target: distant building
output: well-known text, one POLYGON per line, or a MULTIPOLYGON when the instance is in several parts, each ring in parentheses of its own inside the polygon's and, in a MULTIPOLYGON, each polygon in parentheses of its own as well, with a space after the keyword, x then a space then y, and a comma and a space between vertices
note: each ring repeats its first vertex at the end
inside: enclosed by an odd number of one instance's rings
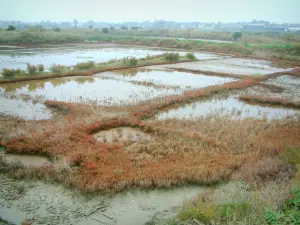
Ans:
POLYGON ((264 24, 247 24, 243 26, 243 28, 244 30, 255 31, 265 30, 266 29, 266 25, 264 24))
POLYGON ((232 29, 242 29, 243 27, 243 25, 239 23, 219 23, 218 26, 218 28, 223 29, 231 30, 232 29))

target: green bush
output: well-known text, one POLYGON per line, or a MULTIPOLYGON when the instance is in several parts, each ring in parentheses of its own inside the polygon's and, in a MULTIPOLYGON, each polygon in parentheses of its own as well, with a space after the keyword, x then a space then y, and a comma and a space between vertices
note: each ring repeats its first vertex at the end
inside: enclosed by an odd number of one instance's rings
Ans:
POLYGON ((34 75, 37 71, 37 67, 34 65, 28 64, 27 62, 27 71, 29 75, 34 75))
POLYGON ((95 62, 93 61, 87 61, 89 62, 84 62, 78 63, 75 65, 75 69, 81 70, 85 70, 93 68, 95 66, 95 62))
POLYGON ((109 29, 108 28, 104 28, 103 27, 102 32, 108 34, 109 33, 109 29))
POLYGON ((193 54, 195 53, 186 53, 186 55, 185 55, 189 60, 193 60, 197 59, 195 55, 193 54))
POLYGON ((242 36, 242 33, 240 32, 237 32, 233 33, 232 37, 233 37, 235 41, 239 38, 243 37, 242 36))
POLYGON ((246 202, 231 202, 227 203, 224 203, 217 206, 215 210, 214 216, 215 220, 224 222, 233 220, 233 218, 242 218, 246 216, 248 212, 249 204, 246 202))
POLYGON ((54 28, 55 33, 56 32, 60 32, 61 30, 61 28, 54 28))
POLYGON ((179 53, 165 53, 164 56, 165 59, 169 61, 178 61, 180 56, 179 57, 179 53))
POLYGON ((38 68, 39 73, 40 72, 44 72, 44 65, 42 64, 38 64, 37 66, 38 68))
POLYGON ((4 78, 8 78, 16 76, 21 76, 25 75, 25 72, 23 70, 19 69, 10 69, 4 68, 2 72, 2 74, 4 78))
POLYGON ((276 225, 295 224, 300 224, 300 191, 299 191, 294 194, 294 195, 292 199, 287 201, 282 209, 278 211, 265 211, 263 215, 268 225, 276 225))
POLYGON ((125 57, 127 58, 123 58, 122 61, 123 65, 126 66, 136 66, 138 63, 138 59, 134 57, 125 57))
POLYGON ((283 154, 283 158, 289 162, 290 163, 295 164, 297 164, 295 165, 300 164, 300 149, 298 148, 293 147, 289 147, 283 154))
POLYGON ((15 31, 16 29, 16 27, 11 25, 10 24, 6 30, 9 31, 15 31))
POLYGON ((50 71, 53 73, 62 73, 68 70, 68 67, 64 65, 56 64, 52 64, 50 68, 50 71))

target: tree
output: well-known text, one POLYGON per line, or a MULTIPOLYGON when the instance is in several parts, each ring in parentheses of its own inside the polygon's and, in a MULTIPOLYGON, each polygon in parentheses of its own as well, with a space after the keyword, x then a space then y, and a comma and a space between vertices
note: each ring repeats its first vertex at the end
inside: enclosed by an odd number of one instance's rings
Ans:
POLYGON ((89 29, 93 29, 93 26, 91 25, 89 25, 89 29))
POLYGON ((61 30, 62 29, 57 27, 55 28, 54 29, 55 32, 60 32, 61 30))
POLYGON ((242 33, 240 32, 235 32, 232 36, 236 42, 237 39, 242 37, 242 33))
POLYGON ((7 31, 15 31, 16 29, 16 27, 11 25, 9 25, 7 29, 7 31))
POLYGON ((129 29, 125 26, 121 26, 121 29, 123 30, 127 30, 129 29))
POLYGON ((103 27, 102 32, 108 34, 109 33, 109 29, 108 28, 104 28, 103 27))

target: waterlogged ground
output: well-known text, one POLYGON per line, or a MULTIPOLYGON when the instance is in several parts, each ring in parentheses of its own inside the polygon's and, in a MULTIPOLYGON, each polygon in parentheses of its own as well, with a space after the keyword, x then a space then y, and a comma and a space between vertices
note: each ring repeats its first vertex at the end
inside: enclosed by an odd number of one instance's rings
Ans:
POLYGON ((0 174, 0 218, 19 225, 23 220, 34 220, 36 225, 42 225, 46 224, 51 225, 71 225, 96 225, 100 224, 115 225, 139 225, 144 224, 151 219, 154 215, 165 212, 172 211, 172 208, 179 205, 185 201, 195 197, 205 189, 195 186, 190 186, 167 190, 157 190, 157 189, 146 191, 137 190, 124 192, 111 197, 99 195, 95 197, 85 198, 71 191, 58 186, 47 184, 40 182, 31 182, 15 181, 0 174))
MULTIPOLYGON (((49 48, 44 47, 38 48, 30 48, 12 49, 0 50, 0 71, 4 68, 17 68, 26 69, 26 63, 37 65, 38 64, 44 64, 47 69, 53 64, 60 64, 70 66, 74 65, 77 63, 92 60, 96 62, 105 62, 112 59, 120 59, 125 57, 129 57, 133 56, 138 58, 142 58, 148 55, 158 55, 167 52, 172 52, 169 50, 163 50, 156 48, 147 48, 127 47, 115 45, 110 45, 105 44, 101 45, 82 45, 64 46, 60 46, 49 48)), ((200 59, 212 59, 220 57, 220 55, 209 53, 196 53, 196 56, 200 59)), ((180 52, 181 56, 187 53, 185 52, 180 52)))
POLYGON ((44 80, 32 81, 8 84, 4 84, 0 86, 0 90, 4 91, 7 94, 12 94, 16 96, 25 95, 31 96, 33 98, 41 98, 45 100, 53 100, 69 102, 96 102, 102 105, 127 104, 130 104, 157 97, 161 97, 173 94, 178 94, 181 90, 163 89, 158 89, 150 86, 138 85, 120 80, 108 79, 97 77, 77 77, 75 78, 60 78, 44 80))
MULTIPOLYGON (((0 114, 10 115, 27 119, 51 119, 53 115, 42 102, 46 100, 54 100, 70 102, 92 102, 107 106, 119 104, 133 104, 145 100, 177 94, 181 94, 186 90, 197 89, 234 81, 238 79, 202 75, 166 69, 172 67, 197 70, 203 70, 244 75, 255 75, 259 76, 274 72, 288 70, 286 66, 273 64, 267 61, 233 58, 207 53, 196 53, 197 57, 203 61, 188 63, 184 63, 101 73, 91 77, 82 77, 62 78, 5 84, 0 85, 0 114)), ((137 225, 144 224, 159 215, 172 215, 173 207, 179 205, 183 202, 195 197, 204 189, 198 186, 189 186, 166 190, 151 190, 147 191, 135 190, 126 191, 112 196, 98 195, 88 198, 59 186, 38 182, 15 181, 0 173, 0 218, 19 225, 24 219, 35 220, 34 224, 91 225, 97 224, 118 225, 137 225)), ((283 76, 267 80, 266 84, 276 85, 281 88, 269 89, 265 87, 257 86, 215 97, 158 113, 156 119, 161 120, 169 118, 187 118, 200 117, 215 114, 222 114, 234 119, 254 118, 263 119, 281 119, 299 114, 300 110, 291 109, 254 104, 250 104, 240 101, 238 97, 245 94, 260 94, 264 96, 279 97, 293 101, 299 101, 300 97, 299 92, 300 88, 299 78, 294 78, 290 76, 283 76)), ((149 54, 158 54, 165 52, 158 49, 139 49, 131 47, 101 46, 85 46, 71 46, 59 48, 29 49, 7 49, 0 52, 0 58, 3 62, 0 67, 4 65, 14 68, 23 68, 28 63, 36 64, 41 63, 49 66, 53 63, 72 65, 82 61, 93 60, 97 62, 127 56, 143 57, 149 54)), ((97 141, 110 143, 119 142, 150 142, 156 138, 137 129, 126 127, 121 127, 104 131, 94 134, 97 141)), ((51 164, 58 169, 68 169, 69 163, 65 158, 52 162, 42 157, 13 155, 0 152, 0 156, 5 158, 10 163, 20 163, 26 166, 38 166, 51 164)))
POLYGON ((10 97, 4 93, 3 89, 0 88, 0 115, 8 115, 18 117, 29 120, 40 120, 49 119, 53 116, 51 111, 43 104, 38 102, 29 101, 25 101, 21 99, 18 99, 10 97))
POLYGON ((232 78, 223 78, 212 76, 197 75, 189 73, 170 70, 140 69, 127 69, 129 70, 124 70, 102 73, 97 76, 103 77, 125 81, 129 81, 134 82, 138 84, 143 84, 151 86, 151 84, 167 88, 181 89, 182 90, 200 88, 231 82, 237 80, 232 78))
POLYGON ((180 63, 175 65, 171 65, 163 66, 165 68, 169 67, 182 69, 199 70, 217 72, 224 73, 228 73, 242 75, 258 75, 256 76, 265 75, 271 73, 291 70, 291 68, 287 68, 287 66, 282 64, 275 64, 269 61, 263 60, 248 59, 238 58, 227 58, 225 59, 212 60, 187 63, 180 63))
POLYGON ((282 92, 269 94, 271 93, 266 94, 266 96, 274 97, 278 97, 292 101, 296 101, 294 102, 300 101, 300 78, 298 77, 294 77, 286 75, 285 76, 281 76, 276 78, 270 79, 265 82, 267 84, 275 85, 280 87, 283 89, 282 92))
POLYGON ((226 115, 234 119, 256 118, 261 119, 281 119, 293 116, 297 114, 300 114, 300 110, 289 109, 285 108, 278 107, 264 106, 255 104, 255 105, 248 104, 238 100, 236 96, 232 96, 225 98, 216 98, 208 100, 198 102, 190 104, 158 114, 156 118, 160 120, 172 118, 192 118, 199 117, 216 114, 226 115))

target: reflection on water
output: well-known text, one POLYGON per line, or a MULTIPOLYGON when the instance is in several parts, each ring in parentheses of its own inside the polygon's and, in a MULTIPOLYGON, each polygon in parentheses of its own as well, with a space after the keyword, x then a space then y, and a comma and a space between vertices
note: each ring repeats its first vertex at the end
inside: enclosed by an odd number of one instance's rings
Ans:
MULTIPOLYGON (((96 45, 92 48, 84 48, 84 44, 83 46, 69 47, 60 47, 47 49, 43 48, 25 49, 16 49, 8 51, 6 50, 0 50, 0 71, 4 68, 17 68, 26 69, 26 63, 37 65, 38 64, 44 64, 47 70, 52 64, 60 64, 70 66, 74 65, 79 62, 85 62, 91 60, 98 62, 104 62, 108 61, 112 59, 120 59, 125 57, 132 56, 139 58, 143 58, 148 55, 158 55, 167 52, 173 52, 167 50, 153 49, 126 47, 115 47, 107 45, 96 45)), ((221 56, 211 53, 194 53, 198 59, 213 59, 221 56)), ((185 52, 180 52, 181 56, 187 53, 185 52)))
POLYGON ((221 59, 210 61, 203 61, 187 63, 183 63, 175 64, 171 66, 166 67, 179 68, 195 70, 199 70, 216 72, 227 73, 245 75, 263 75, 271 73, 291 70, 291 68, 283 67, 278 68, 273 65, 270 61, 263 60, 259 60, 240 58, 231 58, 227 59, 221 59))
POLYGON ((160 113, 157 117, 157 119, 178 118, 190 118, 204 116, 212 114, 219 114, 229 116, 235 119, 255 118, 262 119, 278 119, 287 117, 295 115, 300 113, 300 110, 289 109, 283 108, 254 105, 247 104, 236 99, 232 97, 225 99, 214 99, 187 105, 179 108, 170 110, 166 112, 160 113))
POLYGON ((163 70, 141 69, 127 69, 129 70, 124 70, 102 73, 97 76, 102 77, 120 79, 126 81, 151 82, 155 84, 160 85, 180 86, 180 88, 185 89, 201 88, 209 86, 221 84, 234 81, 237 79, 229 78, 224 78, 211 76, 197 75, 189 73, 169 70, 163 70))
POLYGON ((4 96, 4 94, 0 89, 0 114, 19 117, 24 119, 31 120, 37 120, 50 119, 52 116, 51 111, 42 104, 40 103, 34 103, 30 101, 24 101, 20 99, 15 99, 9 98, 4 96))
POLYGON ((125 103, 134 103, 141 100, 150 99, 156 97, 160 97, 172 94, 177 94, 181 92, 177 90, 163 90, 165 89, 158 90, 152 87, 140 86, 126 82, 117 80, 106 79, 102 79, 99 77, 77 77, 75 78, 59 78, 44 80, 32 81, 8 84, 4 84, 0 86, 0 90, 3 90, 7 93, 18 95, 28 95, 34 97, 41 96, 46 100, 54 100, 70 102, 83 102, 96 101, 101 104, 107 105, 125 103))

